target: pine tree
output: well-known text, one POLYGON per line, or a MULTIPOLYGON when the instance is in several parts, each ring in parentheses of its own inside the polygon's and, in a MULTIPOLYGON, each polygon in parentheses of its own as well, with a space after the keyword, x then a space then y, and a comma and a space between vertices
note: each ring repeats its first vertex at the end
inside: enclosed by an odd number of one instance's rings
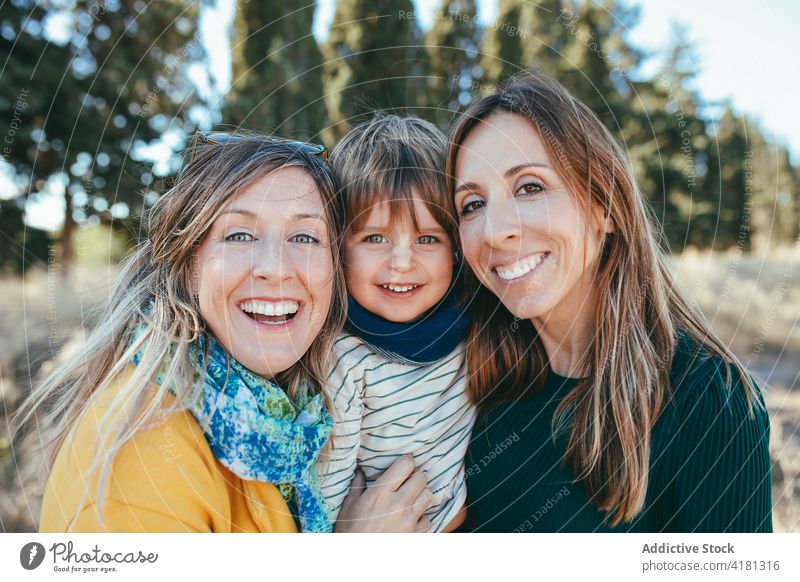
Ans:
POLYGON ((638 10, 625 7, 615 0, 609 0, 600 5, 590 2, 577 3, 566 0, 545 0, 535 3, 519 0, 500 0, 498 19, 487 31, 482 46, 481 66, 485 72, 483 80, 486 93, 493 86, 523 69, 539 69, 561 81, 572 93, 596 112, 611 131, 618 135, 630 109, 631 84, 628 76, 630 71, 637 67, 642 58, 640 52, 625 39, 625 31, 634 25, 638 18, 638 10))
POLYGON ((443 0, 436 14, 433 25, 426 38, 426 44, 430 65, 425 99, 429 108, 428 117, 436 120, 440 126, 444 127, 454 118, 454 112, 468 105, 472 99, 472 93, 478 88, 483 72, 478 62, 481 28, 478 24, 476 4, 474 0, 443 0))
POLYGON ((427 69, 423 56, 421 34, 412 0, 338 0, 326 48, 327 65, 325 89, 329 113, 333 121, 332 138, 338 139, 354 124, 373 115, 375 110, 391 111, 400 114, 419 114, 418 100, 424 94, 427 69))
POLYGON ((751 243, 752 179, 752 150, 748 137, 747 121, 735 114, 731 107, 726 107, 716 125, 715 137, 709 147, 710 157, 709 169, 706 187, 713 192, 718 193, 715 203, 710 204, 710 212, 698 217, 693 225, 694 229, 708 233, 710 240, 702 241, 708 245, 720 250, 735 247, 744 252, 750 250, 751 243))
POLYGON ((635 98, 630 75, 639 65, 642 59, 641 51, 627 41, 625 32, 635 26, 639 17, 638 8, 629 8, 615 0, 607 0, 601 4, 591 2, 573 3, 552 1, 549 6, 555 17, 555 22, 547 20, 539 25, 550 37, 549 46, 541 45, 536 52, 527 57, 532 65, 543 61, 543 66, 564 83, 568 89, 597 114, 609 130, 616 135, 620 134, 631 113, 632 102, 635 98))
POLYGON ((525 67, 523 43, 519 31, 528 36, 533 31, 522 31, 522 22, 529 22, 536 9, 534 5, 517 0, 500 0, 499 4, 497 21, 487 29, 481 45, 480 65, 484 74, 481 80, 484 87, 481 93, 490 93, 490 88, 485 86, 492 86, 496 85, 525 67))
POLYGON ((223 111, 223 121, 245 127, 302 139, 317 139, 328 123, 323 95, 322 74, 322 54, 312 34, 312 26, 316 2, 308 2, 295 9, 279 3, 238 0, 235 24, 235 38, 232 43, 233 67, 233 84, 223 111))
POLYGON ((720 190, 708 174, 710 154, 708 128, 699 110, 701 100, 693 88, 696 58, 693 47, 682 31, 678 30, 676 41, 670 49, 661 69, 653 79, 631 82, 630 111, 616 118, 623 121, 620 133, 629 156, 633 162, 642 191, 648 198, 663 228, 670 250, 678 252, 688 245, 705 247, 712 244, 717 233, 720 190))
POLYGON ((749 128, 752 157, 752 202, 751 235, 753 251, 761 252, 780 246, 790 244, 796 239, 798 231, 798 216, 797 211, 800 188, 797 168, 791 165, 789 153, 785 146, 767 138, 754 122, 749 128))
MULTIPOLYGON (((65 204, 65 219, 60 241, 62 265, 67 269, 73 257, 71 244, 77 224, 135 218, 143 204, 142 191, 154 181, 153 170, 141 154, 141 148, 172 130, 183 133, 188 106, 195 102, 194 89, 185 74, 187 65, 203 56, 199 43, 195 39, 196 5, 175 0, 163 0, 156 10, 140 0, 122 0, 113 3, 79 0, 67 8, 43 7, 31 0, 3 3, 1 51, 6 62, 14 63, 14 68, 0 77, 4 96, 27 92, 22 131, 6 157, 25 184, 23 197, 45 190, 63 189, 65 204), (62 11, 70 18, 71 27, 65 39, 47 39, 42 25, 47 16, 62 11)), ((6 110, 15 108, 13 100, 1 102, 6 110)))

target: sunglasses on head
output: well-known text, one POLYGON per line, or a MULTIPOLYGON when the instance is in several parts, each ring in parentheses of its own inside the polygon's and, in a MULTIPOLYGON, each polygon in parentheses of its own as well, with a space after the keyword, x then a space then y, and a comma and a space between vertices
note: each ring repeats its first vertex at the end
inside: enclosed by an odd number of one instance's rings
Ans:
POLYGON ((273 136, 254 136, 223 132, 210 132, 206 133, 197 131, 196 136, 197 141, 208 144, 221 145, 243 140, 259 140, 273 144, 288 144, 300 150, 309 154, 322 157, 323 160, 328 161, 328 150, 322 144, 315 144, 284 138, 273 136))

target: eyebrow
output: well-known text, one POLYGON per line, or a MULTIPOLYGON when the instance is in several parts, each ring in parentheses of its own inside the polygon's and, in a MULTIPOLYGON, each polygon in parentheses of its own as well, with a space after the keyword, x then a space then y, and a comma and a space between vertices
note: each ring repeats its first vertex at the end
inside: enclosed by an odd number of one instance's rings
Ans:
MULTIPOLYGON (((295 220, 310 219, 324 220, 324 214, 304 213, 297 213, 290 215, 290 218, 295 220)), ((258 214, 250 210, 238 208, 232 208, 226 211, 226 214, 237 214, 253 218, 258 218, 258 214)))
MULTIPOLYGON (((547 164, 536 162, 530 162, 526 163, 520 164, 506 170, 503 174, 504 178, 508 178, 527 168, 543 168, 551 170, 553 169, 547 164)), ((454 194, 457 194, 465 190, 470 190, 477 189, 478 185, 474 182, 466 182, 456 188, 454 194)))

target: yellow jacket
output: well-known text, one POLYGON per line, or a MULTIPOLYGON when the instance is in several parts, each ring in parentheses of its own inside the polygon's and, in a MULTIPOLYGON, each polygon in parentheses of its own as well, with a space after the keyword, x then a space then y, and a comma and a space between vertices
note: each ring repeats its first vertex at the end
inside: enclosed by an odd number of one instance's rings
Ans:
POLYGON ((99 423, 112 404, 124 381, 124 376, 96 398, 67 437, 58 454, 46 485, 40 522, 41 532, 297 532, 296 526, 285 501, 274 485, 241 479, 219 463, 212 453, 200 427, 190 412, 184 411, 170 414, 153 427, 142 431, 124 445, 113 460, 103 491, 103 520, 97 514, 99 472, 89 470, 99 438, 99 423))

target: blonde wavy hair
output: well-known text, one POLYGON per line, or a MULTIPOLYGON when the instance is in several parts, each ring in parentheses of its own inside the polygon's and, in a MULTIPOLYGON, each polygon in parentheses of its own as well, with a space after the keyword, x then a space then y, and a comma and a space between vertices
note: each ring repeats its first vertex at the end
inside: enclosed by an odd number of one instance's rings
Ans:
MULTIPOLYGON (((584 379, 561 402, 553 420, 554 431, 571 427, 564 461, 573 468, 575 477, 583 481, 590 499, 615 524, 633 519, 644 506, 650 460, 650 443, 653 426, 670 395, 670 368, 680 330, 710 353, 733 365, 725 367, 727 385, 732 385, 732 370, 739 377, 751 406, 757 401, 756 388, 740 362, 714 333, 700 312, 682 294, 667 267, 649 211, 622 150, 594 113, 555 80, 539 72, 523 72, 511 78, 502 88, 470 105, 453 126, 448 153, 447 172, 451 202, 455 187, 454 172, 461 145, 476 126, 494 113, 505 112, 524 117, 541 136, 551 161, 587 216, 592 205, 605 209, 617 231, 607 236, 594 278, 597 301, 592 342, 581 363, 584 379)), ((545 384, 549 364, 547 354, 530 321, 517 321, 494 294, 480 284, 474 274, 465 269, 474 317, 467 348, 468 388, 472 401, 485 409, 518 398, 528 390, 536 390, 545 384)))
POLYGON ((320 393, 327 375, 332 345, 346 318, 345 281, 337 251, 342 229, 342 218, 336 199, 337 183, 328 162, 293 143, 275 143, 258 134, 243 133, 227 143, 218 144, 199 139, 187 153, 186 162, 172 187, 156 201, 145 222, 147 236, 124 263, 96 328, 89 334, 84 347, 57 367, 34 389, 14 417, 15 433, 36 417, 38 427, 49 427, 38 435, 45 454, 45 472, 49 470, 67 435, 96 397, 127 370, 126 380, 100 423, 102 437, 90 468, 99 471, 98 493, 103 491, 115 453, 138 432, 159 423, 169 413, 182 410, 197 387, 195 363, 190 356, 189 347, 206 329, 191 283, 195 251, 229 200, 261 177, 285 167, 300 167, 312 177, 321 195, 329 227, 331 256, 334 266, 333 296, 329 314, 318 336, 294 366, 274 378, 292 398, 305 382, 320 393), (164 401, 168 391, 176 397, 169 407, 164 401), (137 366, 131 365, 137 352, 140 359, 137 366), (160 383, 154 382, 159 373, 163 376, 160 383))

